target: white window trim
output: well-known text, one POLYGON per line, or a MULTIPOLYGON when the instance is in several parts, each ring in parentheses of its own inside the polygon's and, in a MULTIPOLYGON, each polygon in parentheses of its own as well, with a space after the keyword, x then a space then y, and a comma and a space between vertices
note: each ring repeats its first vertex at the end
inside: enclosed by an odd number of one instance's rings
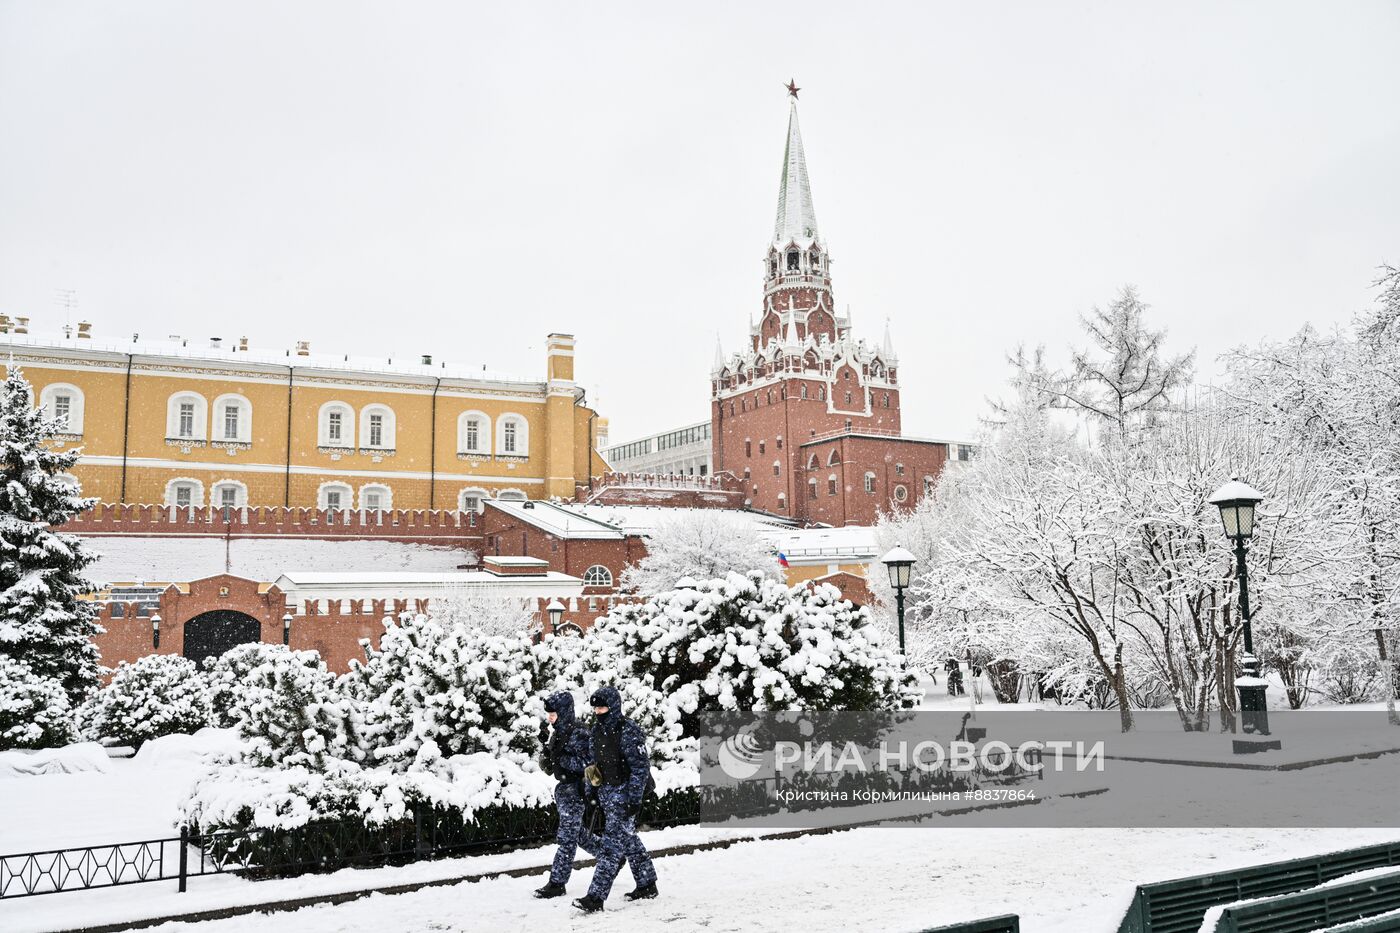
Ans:
POLYGON ((611 587, 613 584, 613 576, 610 570, 605 566, 598 563, 587 568, 583 574, 584 586, 602 586, 611 587), (590 582, 589 577, 595 570, 600 571, 605 575, 605 580, 601 582, 590 582))
POLYGON ((347 403, 336 400, 321 404, 318 414, 318 446, 351 449, 355 447, 356 429, 356 418, 354 408, 347 403), (329 416, 334 411, 339 411, 342 415, 342 438, 338 441, 332 441, 329 435, 329 416))
POLYGON ((354 500, 354 489, 348 483, 332 481, 320 484, 317 493, 317 508, 324 511, 328 509, 326 494, 330 491, 338 491, 342 493, 342 504, 339 511, 348 511, 353 508, 354 500))
POLYGON ((360 442, 360 448, 371 450, 394 450, 396 446, 396 418, 393 410, 387 405, 377 403, 365 406, 361 411, 359 420, 360 442), (376 445, 370 443, 370 417, 376 414, 384 416, 381 443, 376 445))
POLYGON ((864 490, 868 493, 874 494, 877 481, 876 472, 868 471, 864 475, 864 490))
POLYGON ((527 493, 517 488, 506 488, 498 491, 495 495, 495 499, 506 501, 524 501, 528 499, 527 493))
POLYGON ((498 417, 495 424, 495 450, 497 454, 506 456, 527 457, 529 450, 529 422, 524 416, 513 412, 507 412, 498 417), (516 451, 508 452, 504 449, 505 433, 504 427, 509 422, 516 422, 516 451))
POLYGON ((458 418, 458 453, 476 453, 484 455, 489 455, 491 451, 492 425, 492 418, 482 411, 470 410, 462 413, 458 418), (466 441, 466 429, 467 421, 471 418, 476 418, 478 422, 478 442, 476 447, 468 447, 466 441))
POLYGON ((382 496, 382 504, 378 510, 383 511, 389 511, 393 509, 392 502, 393 496, 391 487, 382 483, 369 483, 361 486, 359 492, 358 505, 360 510, 365 511, 371 510, 366 501, 366 492, 379 492, 382 496))
POLYGON ((210 491, 210 505, 222 508, 221 495, 221 489, 225 487, 232 487, 236 489, 236 495, 234 508, 245 508, 248 504, 248 493, 246 484, 240 481, 231 479, 221 479, 213 484, 210 491))
POLYGON ((458 509, 463 512, 470 511, 464 507, 464 499, 469 495, 479 498, 481 504, 473 511, 477 514, 481 514, 484 510, 484 501, 491 498, 489 491, 481 487, 467 487, 460 490, 457 499, 458 509))
POLYGON ((167 405, 167 419, 166 438, 176 440, 205 441, 207 437, 208 401, 199 393, 188 391, 173 393, 169 398, 167 405), (194 403, 193 431, 189 437, 182 437, 179 432, 180 420, 180 405, 184 402, 194 403))
POLYGON ((165 504, 170 507, 176 507, 176 498, 175 493, 177 485, 189 484, 193 486, 190 507, 202 507, 204 503, 204 486, 202 481, 192 477, 176 477, 167 482, 165 489, 165 504))
POLYGON ((70 399, 69 413, 66 425, 58 433, 79 435, 83 434, 83 427, 85 400, 84 393, 77 386, 66 383, 54 383, 44 387, 40 394, 40 407, 43 411, 44 417, 50 419, 54 418, 54 397, 60 394, 67 394, 70 399))
POLYGON ((246 443, 251 443, 252 407, 250 400, 241 394, 229 393, 217 397, 212 406, 215 420, 213 440, 246 443), (238 436, 231 438, 225 436, 224 423, 225 408, 232 403, 239 408, 238 436))

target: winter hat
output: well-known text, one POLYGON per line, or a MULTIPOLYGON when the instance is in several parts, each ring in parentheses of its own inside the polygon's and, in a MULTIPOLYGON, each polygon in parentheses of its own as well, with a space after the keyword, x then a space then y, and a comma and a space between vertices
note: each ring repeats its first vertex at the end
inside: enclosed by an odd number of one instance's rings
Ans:
POLYGON ((604 706, 608 708, 610 712, 618 712, 620 708, 621 697, 618 691, 609 685, 595 691, 590 698, 590 705, 594 707, 604 706))

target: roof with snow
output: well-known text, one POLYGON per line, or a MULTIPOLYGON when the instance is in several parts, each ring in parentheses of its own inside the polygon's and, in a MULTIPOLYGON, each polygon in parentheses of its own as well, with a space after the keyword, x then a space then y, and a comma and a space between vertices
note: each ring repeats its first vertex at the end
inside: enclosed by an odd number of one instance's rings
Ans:
POLYGON ((442 573, 377 571, 347 572, 307 572, 294 570, 281 575, 275 582, 290 600, 306 598, 423 598, 450 594, 464 590, 477 590, 487 592, 513 591, 522 595, 553 595, 576 596, 582 592, 583 582, 581 578, 553 571, 527 574, 498 574, 485 571, 462 571, 442 573))
POLYGON ((271 582, 293 567, 309 572, 327 571, 432 573, 452 571, 473 562, 473 553, 459 547, 367 539, 328 540, 255 537, 225 539, 219 536, 154 535, 145 537, 121 536, 84 537, 89 549, 100 555, 85 575, 100 586, 153 582, 182 583, 226 573, 261 582, 271 582))
POLYGON ((763 536, 792 563, 863 563, 875 559, 879 553, 874 527, 865 526, 843 526, 839 527, 820 527, 771 530, 763 536))
POLYGON ((540 529, 555 537, 572 540, 621 540, 625 535, 620 529, 604 522, 592 515, 580 513, 576 506, 564 505, 539 500, 519 501, 483 499, 485 508, 494 509, 524 523, 540 529))
POLYGON ((792 241, 805 244, 817 240, 818 232, 798 118, 795 98, 791 104, 782 176, 780 186, 774 236, 775 245, 782 246, 792 241))
POLYGON ((542 377, 524 378, 487 370, 483 365, 440 361, 423 363, 423 354, 391 352, 381 356, 359 356, 344 354, 310 353, 301 356, 296 349, 237 348, 237 341, 220 338, 173 337, 165 340, 145 338, 135 335, 128 339, 80 338, 72 334, 52 333, 17 334, 0 332, 0 352, 12 352, 54 350, 82 355, 100 355, 149 357, 181 361, 202 365, 212 363, 231 367, 275 367, 285 376, 288 365, 300 370, 322 370, 420 377, 431 381, 440 378, 477 382, 504 383, 540 389, 545 384, 542 377))
POLYGON ((657 526, 668 518, 680 514, 697 512, 734 517, 751 523, 761 531, 796 527, 795 521, 753 510, 708 508, 700 509, 690 509, 660 506, 642 506, 595 504, 565 504, 557 507, 572 512, 623 533, 645 537, 651 534, 657 526))

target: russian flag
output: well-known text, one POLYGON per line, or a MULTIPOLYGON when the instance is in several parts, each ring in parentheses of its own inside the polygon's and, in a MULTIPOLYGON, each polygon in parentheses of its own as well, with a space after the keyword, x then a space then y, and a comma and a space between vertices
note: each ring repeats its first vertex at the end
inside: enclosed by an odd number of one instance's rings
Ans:
POLYGON ((789 568, 789 563, 787 558, 785 554, 780 551, 777 556, 780 566, 784 568, 789 568))

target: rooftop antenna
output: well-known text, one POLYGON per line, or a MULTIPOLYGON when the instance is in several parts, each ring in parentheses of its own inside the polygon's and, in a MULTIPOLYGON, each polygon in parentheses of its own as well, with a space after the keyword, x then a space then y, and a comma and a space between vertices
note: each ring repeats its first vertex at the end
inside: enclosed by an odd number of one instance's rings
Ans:
POLYGON ((76 290, 69 288, 55 289, 55 302, 65 310, 65 333, 71 332, 71 320, 73 309, 77 306, 76 290))

